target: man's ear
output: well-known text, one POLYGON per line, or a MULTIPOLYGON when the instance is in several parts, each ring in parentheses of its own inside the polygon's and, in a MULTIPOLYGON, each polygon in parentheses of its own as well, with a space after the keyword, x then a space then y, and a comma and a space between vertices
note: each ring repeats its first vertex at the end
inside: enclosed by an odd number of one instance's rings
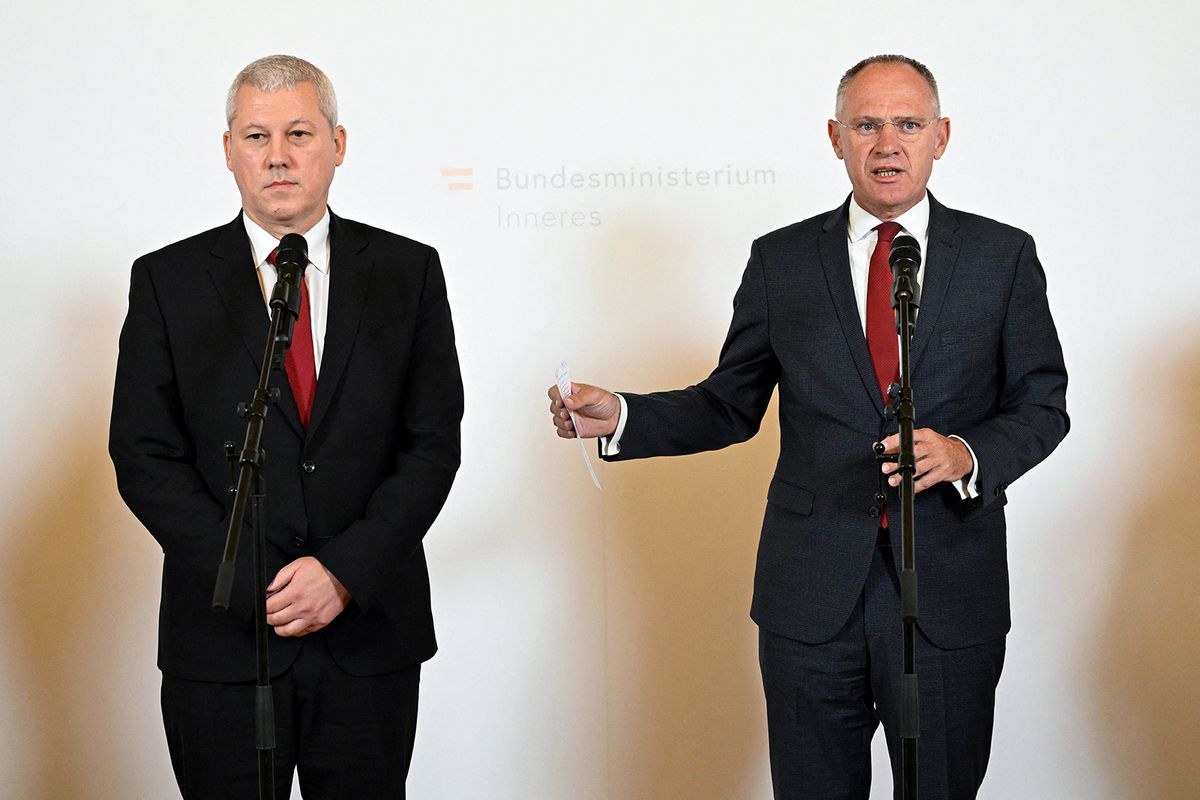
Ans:
POLYGON ((335 150, 335 166, 340 166, 344 160, 347 144, 347 132, 343 126, 339 125, 333 131, 335 150))
POLYGON ((841 138, 842 130, 840 124, 835 120, 830 119, 827 124, 828 134, 834 151, 838 159, 843 159, 844 155, 841 144, 841 138))
POLYGON ((941 158, 947 146, 950 137, 951 127, 949 117, 943 117, 936 121, 937 131, 936 129, 937 138, 934 153, 935 160, 941 158))

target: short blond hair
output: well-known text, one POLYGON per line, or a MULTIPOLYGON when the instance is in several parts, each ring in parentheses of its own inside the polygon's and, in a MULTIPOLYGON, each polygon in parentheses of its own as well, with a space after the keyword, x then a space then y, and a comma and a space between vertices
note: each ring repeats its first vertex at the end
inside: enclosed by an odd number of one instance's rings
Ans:
POLYGON ((288 55, 271 55, 254 61, 241 70, 231 84, 227 97, 226 108, 227 126, 231 127, 236 110, 237 95, 242 87, 249 85, 263 92, 272 92, 292 89, 299 83, 311 83, 316 91, 319 108, 333 129, 337 124, 337 102, 332 83, 322 70, 304 59, 288 55))

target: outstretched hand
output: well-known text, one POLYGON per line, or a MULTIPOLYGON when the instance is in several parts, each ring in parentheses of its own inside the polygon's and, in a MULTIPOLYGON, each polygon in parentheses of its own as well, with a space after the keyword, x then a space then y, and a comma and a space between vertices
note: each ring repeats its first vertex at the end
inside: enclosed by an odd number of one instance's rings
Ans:
MULTIPOLYGON (((914 429, 913 437, 916 468, 914 489, 917 493, 945 481, 958 481, 972 473, 974 463, 969 450, 962 441, 944 436, 929 428, 914 429)), ((899 465, 894 462, 886 462, 881 465, 882 472, 888 476, 888 484, 896 488, 900 483, 899 465)), ((899 434, 894 434, 882 440, 885 454, 896 454, 899 450, 899 434)))
POLYGON ((572 395, 564 400, 561 396, 557 385, 551 386, 547 393, 550 400, 550 410, 559 438, 591 438, 609 436, 615 432, 620 416, 620 400, 616 395, 598 387, 572 382, 572 395), (569 412, 574 412, 579 428, 577 431, 569 412))

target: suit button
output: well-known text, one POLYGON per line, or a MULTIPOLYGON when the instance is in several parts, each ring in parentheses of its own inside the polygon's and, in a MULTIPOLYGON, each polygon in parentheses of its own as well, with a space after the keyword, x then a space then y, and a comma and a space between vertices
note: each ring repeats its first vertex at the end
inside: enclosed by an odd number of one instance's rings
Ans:
POLYGON ((316 469, 316 465, 311 461, 306 461, 301 465, 303 470, 306 474, 310 474, 314 473, 316 469))
POLYGON ((298 548, 303 548, 305 545, 305 539, 299 536, 295 536, 293 540, 293 545, 298 548))
POLYGON ((994 489, 994 496, 999 496, 1002 490, 1002 486, 996 486, 994 489))
POLYGON ((867 514, 872 518, 876 518, 880 517, 881 513, 881 508, 877 505, 874 504, 869 507, 867 514))

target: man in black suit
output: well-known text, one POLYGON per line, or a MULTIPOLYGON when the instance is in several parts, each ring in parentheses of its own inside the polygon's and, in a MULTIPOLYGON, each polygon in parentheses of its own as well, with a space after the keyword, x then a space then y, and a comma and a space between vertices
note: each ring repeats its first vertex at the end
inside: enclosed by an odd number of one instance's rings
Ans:
POLYGON ((222 556, 232 502, 224 442, 241 443, 245 424, 234 413, 255 387, 268 328, 266 299, 275 281, 274 250, 285 233, 303 234, 309 246, 302 308, 285 372, 272 372, 271 385, 279 390, 264 429, 270 655, 276 705, 278 798, 288 798, 294 768, 306 797, 402 798, 414 738, 420 665, 436 651, 422 539, 447 497, 459 464, 462 388, 444 279, 436 251, 415 241, 336 216, 327 209, 328 188, 347 148, 331 84, 319 68, 291 56, 271 56, 252 63, 237 76, 229 92, 224 150, 242 197, 242 212, 234 221, 142 257, 133 265, 128 314, 121 336, 109 446, 123 499, 161 545, 164 557, 159 639, 163 716, 175 775, 186 799, 257 797, 252 695, 255 670, 251 536, 243 534, 231 610, 218 616, 210 611, 216 571, 222 556))
POLYGON ((752 618, 757 622, 776 798, 866 798, 870 790, 870 739, 882 721, 900 797, 899 696, 902 645, 895 552, 900 552, 896 465, 881 468, 891 489, 881 505, 874 442, 897 452, 896 422, 885 416, 886 386, 896 379, 897 345, 886 261, 887 241, 902 229, 919 240, 925 253, 923 289, 912 351, 912 381, 917 412, 916 563, 920 580, 917 667, 920 689, 920 798, 974 798, 987 767, 995 696, 1009 623, 1004 507, 1006 487, 1049 454, 1067 432, 1065 368, 1032 239, 1017 229, 941 206, 925 189, 933 165, 949 143, 950 123, 940 112, 936 83, 925 66, 902 56, 878 56, 859 63, 844 75, 828 130, 834 151, 845 163, 854 192, 840 208, 768 234, 755 242, 734 305, 732 324, 715 371, 699 384, 679 391, 618 395, 579 383, 565 403, 551 387, 551 410, 560 437, 601 436, 602 455, 610 460, 699 452, 745 440, 756 433, 774 388, 778 385, 782 452, 768 494, 757 563, 752 618))

